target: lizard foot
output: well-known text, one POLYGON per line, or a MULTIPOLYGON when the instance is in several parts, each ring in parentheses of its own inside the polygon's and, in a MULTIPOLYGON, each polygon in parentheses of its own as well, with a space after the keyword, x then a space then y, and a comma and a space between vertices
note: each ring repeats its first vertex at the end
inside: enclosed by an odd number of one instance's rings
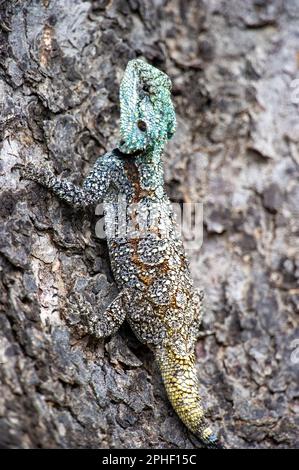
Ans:
POLYGON ((126 316, 125 303, 125 299, 127 296, 127 291, 123 289, 111 303, 103 312, 99 312, 96 304, 92 304, 89 300, 80 293, 75 293, 71 295, 67 305, 68 317, 68 322, 74 326, 75 326, 77 331, 82 334, 90 334, 94 336, 98 339, 104 338, 115 334, 124 321, 126 316))

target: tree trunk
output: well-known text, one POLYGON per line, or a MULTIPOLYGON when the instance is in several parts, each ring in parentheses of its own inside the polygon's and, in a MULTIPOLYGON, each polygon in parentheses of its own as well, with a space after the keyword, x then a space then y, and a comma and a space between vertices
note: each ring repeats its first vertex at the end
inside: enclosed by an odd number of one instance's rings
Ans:
POLYGON ((14 164, 28 162, 49 167, 79 184, 96 159, 117 143, 119 114, 118 86, 127 61, 139 55, 168 73, 173 81, 173 93, 178 119, 177 133, 166 149, 165 162, 167 191, 175 202, 203 202, 204 242, 189 250, 192 272, 196 285, 206 288, 206 310, 197 350, 198 372, 213 429, 220 429, 228 447, 296 447, 298 443, 298 343, 299 266, 298 257, 299 148, 298 89, 298 0, 253 1, 150 0, 23 0, 0 1, 1 100, 0 224, 0 309, 0 446, 12 448, 52 447, 90 448, 192 448, 199 444, 178 419, 167 400, 159 374, 148 349, 140 344, 126 325, 112 340, 101 342, 79 335, 65 310, 65 301, 73 290, 92 288, 99 298, 99 309, 118 293, 111 275, 105 242, 95 236, 96 215, 73 211, 37 184, 21 180, 14 164))

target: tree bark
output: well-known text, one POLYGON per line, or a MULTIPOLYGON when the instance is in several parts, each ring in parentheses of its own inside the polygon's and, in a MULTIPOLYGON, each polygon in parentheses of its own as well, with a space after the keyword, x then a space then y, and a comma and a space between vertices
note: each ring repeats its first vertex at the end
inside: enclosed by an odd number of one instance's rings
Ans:
POLYGON ((0 1, 0 89, 1 95, 0 224, 0 309, 0 446, 12 448, 139 448, 195 448, 199 443, 183 426, 169 404, 151 353, 136 340, 127 325, 112 340, 101 342, 79 335, 65 311, 65 301, 73 290, 90 289, 98 296, 99 309, 118 293, 111 275, 105 242, 95 236, 96 215, 73 211, 37 184, 21 180, 14 164, 28 162, 49 167, 79 184, 98 157, 117 143, 119 114, 118 86, 128 59, 141 56, 168 73, 173 81, 173 92, 178 120, 177 133, 166 149, 165 166, 167 189, 173 201, 203 203, 203 243, 190 250, 192 272, 196 285, 205 287, 206 305, 202 334, 197 346, 198 372, 213 428, 220 429, 228 447, 291 448, 298 446, 298 342, 299 269, 298 252, 299 153, 298 84, 298 2, 294 0, 256 1, 146 0, 83 0, 0 1))

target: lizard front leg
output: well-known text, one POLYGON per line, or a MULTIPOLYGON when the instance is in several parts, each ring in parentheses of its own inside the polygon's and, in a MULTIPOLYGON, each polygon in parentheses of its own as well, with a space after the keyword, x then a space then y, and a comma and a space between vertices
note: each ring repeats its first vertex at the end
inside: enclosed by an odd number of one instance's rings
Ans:
POLYGON ((16 167, 21 170, 22 177, 36 182, 49 189, 58 197, 65 202, 76 208, 85 208, 94 205, 100 201, 101 201, 109 186, 110 181, 109 174, 109 166, 104 158, 99 159, 85 181, 82 187, 77 186, 73 183, 55 176, 53 172, 48 169, 37 167, 32 164, 22 165, 17 165, 16 167))

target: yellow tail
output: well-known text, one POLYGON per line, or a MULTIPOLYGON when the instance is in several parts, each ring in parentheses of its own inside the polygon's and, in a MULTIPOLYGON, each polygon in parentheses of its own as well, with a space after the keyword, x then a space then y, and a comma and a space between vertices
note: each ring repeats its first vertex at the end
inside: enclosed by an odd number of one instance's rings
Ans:
POLYGON ((187 356, 181 356, 170 350, 165 350, 155 356, 157 360, 162 376, 167 394, 174 409, 180 418, 189 429, 208 447, 221 447, 217 437, 207 425, 204 411, 199 393, 198 380, 195 365, 195 357, 193 353, 187 356))

